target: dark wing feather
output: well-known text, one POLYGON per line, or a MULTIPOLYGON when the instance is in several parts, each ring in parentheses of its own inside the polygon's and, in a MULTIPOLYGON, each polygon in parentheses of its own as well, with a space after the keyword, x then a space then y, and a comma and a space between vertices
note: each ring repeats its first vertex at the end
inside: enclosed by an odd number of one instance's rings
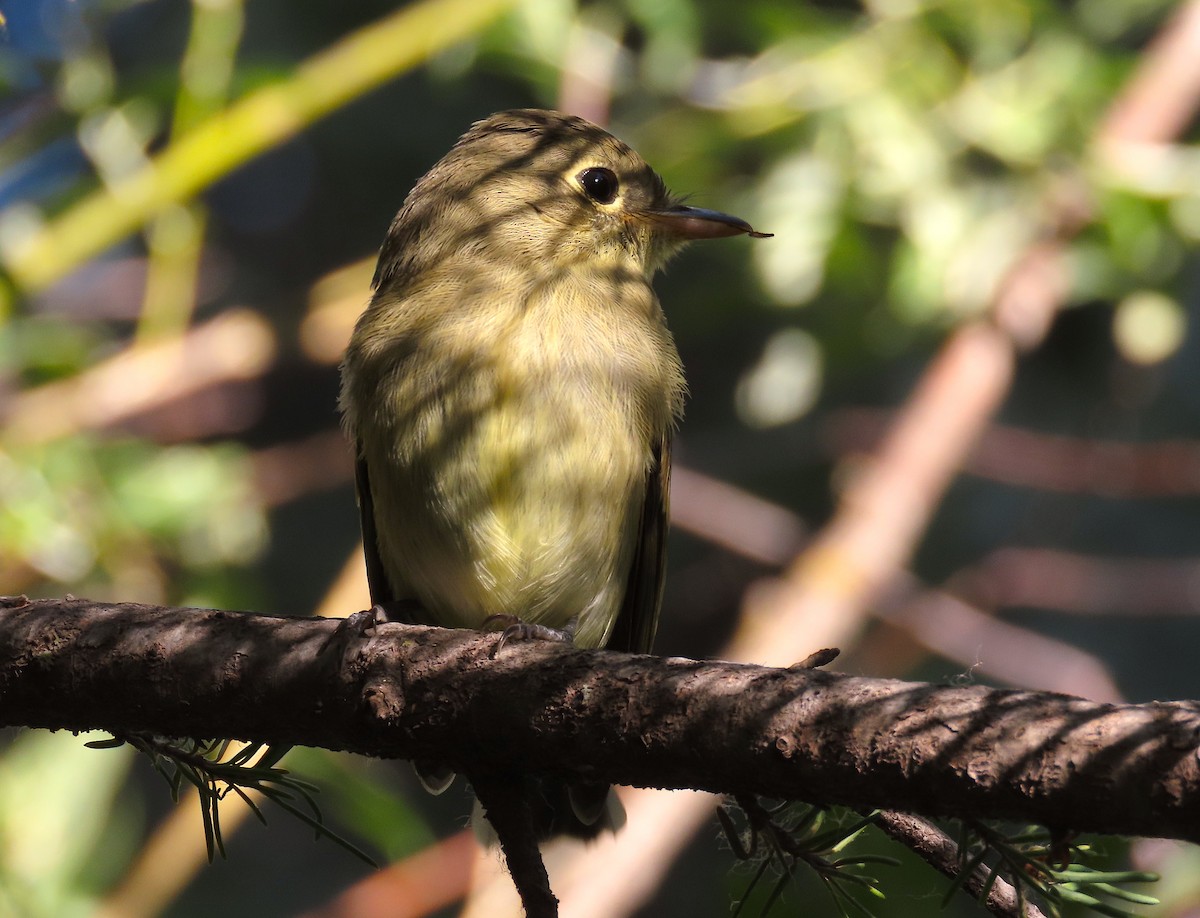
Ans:
POLYGON ((655 449, 648 473, 635 551, 624 599, 608 645, 610 649, 638 653, 650 653, 656 632, 663 590, 666 561, 666 540, 668 517, 671 456, 669 436, 665 436, 655 449))
POLYGON ((355 476, 366 570, 371 601, 375 605, 389 605, 395 602, 396 597, 385 573, 379 552, 373 504, 366 461, 359 448, 357 452, 355 476))
MULTIPOLYGON (((390 621, 414 623, 411 606, 397 601, 394 590, 385 573, 379 552, 372 496, 367 465, 360 448, 357 448, 355 475, 367 577, 372 605, 383 606, 390 621)), ((426 790, 435 795, 443 793, 451 784, 455 776, 453 771, 438 763, 414 761, 413 767, 426 790)))

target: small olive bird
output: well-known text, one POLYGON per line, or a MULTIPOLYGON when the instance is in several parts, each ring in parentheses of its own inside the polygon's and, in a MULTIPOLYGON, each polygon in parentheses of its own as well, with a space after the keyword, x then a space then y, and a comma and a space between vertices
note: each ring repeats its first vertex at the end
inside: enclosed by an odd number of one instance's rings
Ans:
MULTIPOLYGON (((492 618, 563 632, 579 647, 649 652, 656 630, 663 583, 671 435, 683 407, 685 385, 680 359, 650 282, 654 273, 689 240, 757 233, 740 218, 679 204, 659 177, 630 147, 586 120, 550 111, 514 109, 477 122, 414 187, 392 223, 380 252, 370 303, 357 323, 342 366, 341 410, 356 452, 357 485, 371 598, 390 618, 449 627, 484 628, 492 618)), ((605 825, 607 787, 571 787, 567 796, 544 781, 535 802, 543 831, 592 835, 605 825)), ((443 783, 433 767, 417 766, 427 785, 443 783)))

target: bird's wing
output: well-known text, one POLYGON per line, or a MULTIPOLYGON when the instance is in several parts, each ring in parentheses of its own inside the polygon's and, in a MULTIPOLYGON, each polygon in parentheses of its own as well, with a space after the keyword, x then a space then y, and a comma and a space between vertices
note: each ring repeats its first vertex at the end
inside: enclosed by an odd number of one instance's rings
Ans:
POLYGON ((386 605, 394 603, 397 598, 385 573, 379 551, 373 503, 366 460, 358 443, 355 476, 366 570, 371 601, 373 605, 386 605))
POLYGON ((635 550, 623 602, 608 647, 612 649, 638 653, 650 653, 657 627, 664 583, 671 457, 669 436, 665 436, 655 449, 648 473, 635 550))
MULTIPOLYGON (((385 573, 379 552, 374 511, 367 464, 358 444, 355 475, 366 569, 372 605, 384 607, 388 620, 415 623, 409 613, 409 607, 397 601, 395 591, 385 573)), ((455 773, 439 763, 414 761, 413 766, 418 778, 429 793, 439 795, 449 788, 455 777, 455 773)))

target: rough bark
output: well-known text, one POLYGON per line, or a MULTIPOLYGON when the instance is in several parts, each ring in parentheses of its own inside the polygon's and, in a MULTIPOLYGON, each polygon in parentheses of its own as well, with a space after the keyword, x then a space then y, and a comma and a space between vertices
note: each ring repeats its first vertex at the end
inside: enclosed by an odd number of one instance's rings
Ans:
POLYGON ((508 644, 494 660, 489 655, 499 635, 383 624, 362 613, 347 620, 282 618, 233 612, 71 601, 0 601, 0 725, 235 738, 351 750, 369 755, 440 761, 464 773, 536 773, 641 786, 684 787, 940 815, 1025 820, 1061 829, 1200 840, 1200 702, 1106 705, 1062 695, 958 685, 944 686, 845 676, 800 668, 787 669, 586 651, 546 642, 508 644))

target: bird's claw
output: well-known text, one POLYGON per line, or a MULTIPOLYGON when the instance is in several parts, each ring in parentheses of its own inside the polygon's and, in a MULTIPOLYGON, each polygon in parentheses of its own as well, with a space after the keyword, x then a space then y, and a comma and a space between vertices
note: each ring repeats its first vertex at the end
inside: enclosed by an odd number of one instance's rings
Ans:
POLYGON ((575 621, 570 622, 567 629, 557 629, 536 623, 526 622, 510 614, 496 614, 488 617, 484 622, 484 628, 488 630, 502 630, 500 638, 490 652, 489 657, 494 659, 509 641, 525 641, 536 640, 572 644, 574 638, 573 625, 575 621))
POLYGON ((344 635, 351 635, 363 638, 373 632, 378 625, 387 622, 388 618, 384 606, 376 604, 369 609, 355 612, 345 618, 338 629, 344 635))

